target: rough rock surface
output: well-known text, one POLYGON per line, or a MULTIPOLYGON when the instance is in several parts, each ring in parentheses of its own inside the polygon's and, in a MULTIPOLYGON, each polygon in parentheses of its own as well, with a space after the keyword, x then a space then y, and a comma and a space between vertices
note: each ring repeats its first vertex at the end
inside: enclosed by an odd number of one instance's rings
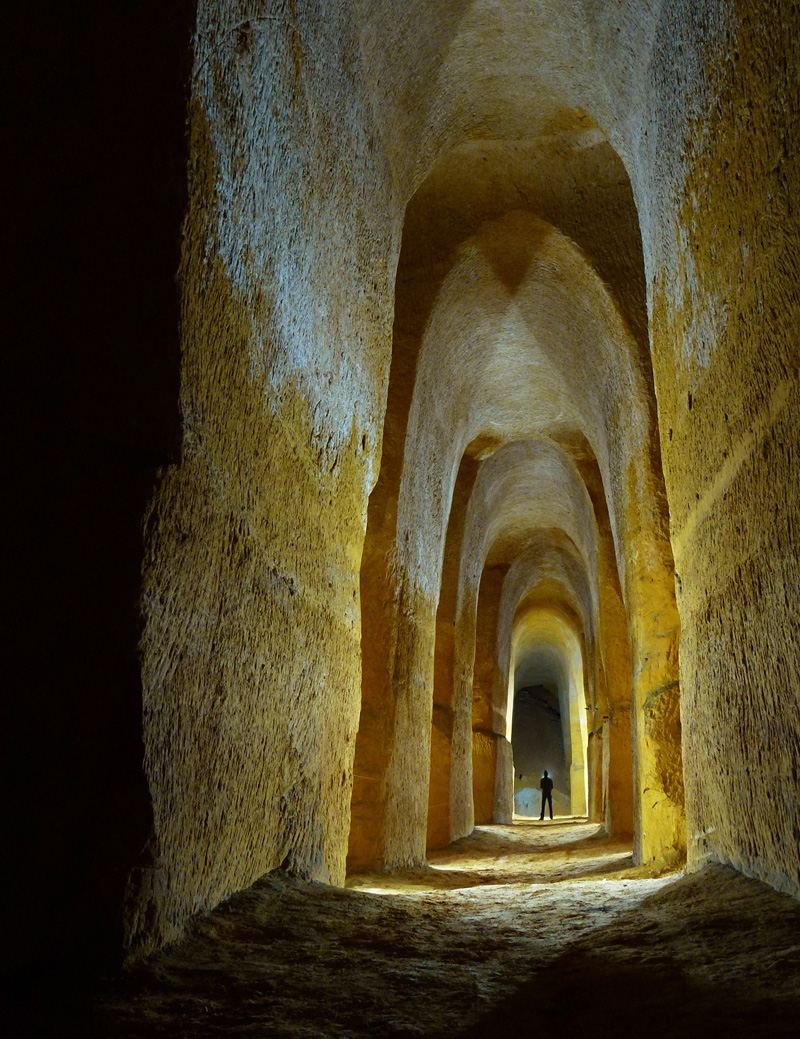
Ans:
POLYGON ((687 769, 688 836, 690 861, 724 860, 783 889, 800 894, 800 713, 797 708, 800 649, 798 518, 800 507, 800 338, 797 333, 800 310, 797 187, 800 174, 800 81, 796 56, 800 11, 796 3, 772 3, 763 9, 741 2, 721 6, 704 3, 690 21, 666 7, 654 54, 653 73, 663 78, 666 58, 673 61, 670 98, 659 118, 660 138, 646 143, 659 182, 672 181, 671 202, 679 232, 664 235, 664 221, 654 211, 645 248, 653 274, 650 294, 653 355, 681 621, 682 718, 687 769), (699 25, 706 42, 702 57, 684 48, 699 25), (749 794, 759 788, 758 804, 749 794))
MULTIPOLYGON (((468 831, 472 817, 471 657, 452 652, 452 696, 435 692, 437 618, 452 500, 465 452, 486 467, 515 441, 543 439, 569 454, 592 502, 594 550, 584 552, 583 584, 598 591, 584 626, 588 700, 591 719, 590 808, 612 822, 618 755, 632 748, 632 794, 621 791, 622 818, 633 818, 635 857, 663 867, 685 855, 681 726, 688 767, 690 861, 725 860, 796 894, 800 890, 796 610, 798 509, 796 163, 798 151, 797 4, 767 3, 463 0, 403 5, 342 0, 325 6, 269 0, 203 0, 199 6, 191 105, 191 191, 183 260, 182 458, 165 472, 149 517, 144 571, 142 664, 145 754, 154 825, 142 867, 131 874, 126 917, 129 947, 138 955, 178 936, 188 918, 283 863, 309 878, 343 883, 348 840, 353 861, 400 866, 424 861, 433 741, 439 791, 449 767, 450 785, 434 830, 468 831), (755 813, 746 795, 764 774, 766 811, 755 813)), ((552 528, 527 532, 549 544, 555 569, 570 528, 551 499, 552 528)), ((564 610, 558 580, 538 582, 536 607, 564 610)), ((458 599, 448 575, 456 648, 458 599)), ((486 529, 502 529, 502 505, 486 529)))
POLYGON ((13 205, 20 233, 10 243, 21 329, 5 338, 22 380, 9 393, 8 572, 12 666, 2 725, 10 904, 2 953, 14 990, 56 978, 64 991, 122 949, 140 956, 180 937, 189 920, 282 865, 305 877, 343 884, 348 840, 372 862, 422 862, 426 846, 469 831, 473 824, 472 674, 495 751, 494 811, 508 802, 500 705, 521 652, 563 623, 583 665, 590 815, 615 831, 632 830, 637 860, 722 862, 800 895, 800 512, 799 4, 790 0, 144 0, 131 4, 50 5, 44 18, 17 4, 14 44, 13 205), (468 502, 481 470, 543 441, 577 471, 592 507, 566 521, 552 483, 531 530, 496 502, 469 548, 467 591, 479 589, 484 561, 507 567, 493 660, 485 633, 456 631, 468 502))
POLYGON ((659 1037, 724 1035, 731 1038, 795 1036, 800 1006, 800 906, 793 900, 719 865, 694 875, 651 878, 631 864, 631 845, 602 838, 596 825, 547 823, 485 828, 431 858, 431 867, 407 873, 360 875, 347 890, 309 884, 276 872, 195 922, 188 939, 123 977, 110 977, 96 1005, 95 1032, 98 1038, 264 1036, 285 1039, 437 1036, 489 1037, 554 1032, 633 1035, 645 1020, 649 1034, 659 1037))

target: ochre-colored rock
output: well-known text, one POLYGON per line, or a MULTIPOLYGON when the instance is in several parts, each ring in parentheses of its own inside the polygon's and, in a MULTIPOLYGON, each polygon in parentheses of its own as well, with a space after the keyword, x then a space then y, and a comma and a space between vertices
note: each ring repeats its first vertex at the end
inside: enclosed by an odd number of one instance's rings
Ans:
POLYGON ((510 733, 516 672, 544 667, 558 687, 572 810, 633 838, 635 859, 656 869, 718 860, 800 895, 799 565, 798 102, 796 4, 445 0, 432 5, 336 0, 325 8, 205 0, 199 6, 190 112, 191 193, 180 276, 182 300, 182 459, 164 472, 147 518, 141 655, 145 758, 154 822, 145 863, 131 874, 126 913, 129 948, 145 953, 180 935, 190 917, 278 866, 339 885, 347 869, 411 867, 479 822, 509 821, 514 791, 510 733))

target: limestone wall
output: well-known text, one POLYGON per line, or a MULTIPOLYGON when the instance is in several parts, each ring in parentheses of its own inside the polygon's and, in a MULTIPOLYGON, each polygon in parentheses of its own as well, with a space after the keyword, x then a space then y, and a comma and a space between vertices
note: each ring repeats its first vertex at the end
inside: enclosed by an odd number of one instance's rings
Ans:
POLYGON ((398 212, 366 93, 351 71, 358 59, 358 39, 345 7, 333 8, 321 22, 311 10, 210 2, 199 5, 191 112, 191 194, 181 272, 183 301, 182 458, 165 475, 152 506, 144 571, 142 663, 146 767, 154 813, 150 863, 131 877, 129 941, 144 951, 176 935, 191 914, 281 864, 313 877, 340 883, 344 876, 354 744, 360 701, 359 573, 368 493, 375 478, 389 353, 398 212), (335 38, 337 62, 316 63, 335 38))
POLYGON ((639 208, 646 216, 645 254, 649 270, 653 353, 681 623, 682 714, 690 862, 697 865, 709 857, 726 861, 780 888, 800 895, 800 836, 798 676, 800 672, 800 619, 797 608, 800 415, 798 388, 800 365, 797 207, 800 106, 796 44, 800 30, 800 9, 788 3, 700 5, 693 16, 665 9, 656 38, 649 90, 663 100, 640 151, 668 205, 658 208, 643 197, 639 208))

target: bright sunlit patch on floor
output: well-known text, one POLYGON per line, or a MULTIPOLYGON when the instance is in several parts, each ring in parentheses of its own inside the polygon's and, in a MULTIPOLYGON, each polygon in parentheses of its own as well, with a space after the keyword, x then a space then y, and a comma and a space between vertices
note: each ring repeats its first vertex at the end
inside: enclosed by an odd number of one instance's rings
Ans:
POLYGON ((363 873, 350 876, 346 887, 368 894, 428 897, 444 892, 461 892, 477 898, 495 898, 503 888, 514 898, 513 888, 529 890, 531 885, 578 884, 603 880, 643 880, 653 876, 648 867, 634 866, 630 839, 608 838, 602 825, 579 818, 564 817, 545 824, 525 819, 521 824, 478 826, 470 836, 429 854, 427 865, 396 873, 363 873))

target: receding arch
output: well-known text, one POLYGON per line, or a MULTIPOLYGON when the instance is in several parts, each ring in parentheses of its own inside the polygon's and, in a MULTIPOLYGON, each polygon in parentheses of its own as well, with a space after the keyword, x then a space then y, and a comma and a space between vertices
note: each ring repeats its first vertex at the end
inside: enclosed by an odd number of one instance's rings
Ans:
MULTIPOLYGON (((449 5, 435 34, 446 50, 440 107, 406 112, 359 64, 390 40, 338 21, 359 79, 358 94, 339 65, 331 71, 352 105, 332 109, 313 75, 300 90, 308 111, 328 112, 332 128, 351 118, 363 120, 355 166, 328 141, 332 191, 310 190, 301 172, 319 162, 318 139, 293 144, 292 163, 276 162, 275 135, 290 131, 294 101, 258 109, 275 84, 276 49, 294 42, 283 22, 257 45, 217 63, 232 25, 202 23, 194 89, 196 104, 193 149, 198 158, 186 254, 188 319, 184 339, 185 458, 161 489, 165 523, 155 525, 152 558, 166 562, 149 570, 145 704, 149 777, 158 790, 156 857, 163 871, 165 935, 186 909, 178 844, 207 825, 234 849, 240 832, 259 832, 228 870, 189 863, 201 903, 212 902, 232 883, 285 860, 314 876, 341 881, 350 803, 353 837, 364 834, 363 860, 401 866, 424 858, 435 620, 443 549, 453 485, 464 449, 474 439, 586 435, 602 474, 620 565, 620 587, 629 613, 639 618, 638 653, 652 635, 640 615, 648 603, 637 580, 639 560, 659 574, 667 568, 668 545, 652 458, 643 445, 654 440, 652 392, 640 345, 589 255, 552 222, 535 215, 543 200, 522 181, 517 214, 487 214, 478 203, 458 257, 430 249, 430 265, 405 296, 403 263, 396 267, 404 210, 414 190, 449 149, 476 138, 534 142, 547 151, 601 145, 582 107, 582 79, 543 92, 538 68, 516 100, 507 90, 493 115, 473 124, 450 75, 477 57, 473 29, 481 4, 449 5), (253 736, 276 752, 273 780, 249 766, 238 814, 182 792, 191 784, 180 763, 199 755, 202 774, 225 773, 240 727, 237 704, 253 703, 253 736), (488 320, 479 324, 489 363, 471 371, 467 350, 449 358, 464 377, 445 389, 472 410, 436 427, 437 379, 422 393, 430 362, 445 372, 430 331, 440 318, 450 344, 469 346, 465 316, 442 305, 468 299, 470 265, 488 320), (224 607, 224 637, 232 653, 213 680, 202 668, 202 649, 180 656, 185 631, 205 631, 218 606, 217 586, 252 590, 256 608, 240 616, 235 595, 224 607), (531 348, 509 395, 491 394, 491 374, 501 380, 511 340, 531 348), (186 566, 210 569, 214 580, 189 583, 175 617, 161 607, 186 566), (533 378, 540 368, 539 411, 527 412, 518 387, 533 378), (222 716, 214 741, 202 741, 197 727, 206 710, 222 716), (217 96, 222 84, 241 75, 260 88, 217 96), (317 768, 305 770, 285 747, 313 748, 317 768), (429 412, 431 443, 422 444, 416 406, 429 412), (228 141, 231 116, 243 128, 244 140, 228 141), (425 523, 415 522, 413 499, 426 500, 425 523), (163 785, 173 746, 178 779, 163 785), (430 466, 434 442, 454 447, 430 466), (537 299, 559 314, 548 329, 537 299), (203 554, 210 543, 228 546, 211 562, 203 554), (293 828, 299 812, 312 821, 301 833, 293 828), (181 711, 183 694, 204 711, 181 711), (610 379, 587 380, 599 365, 610 379), (371 126, 387 99, 386 121, 371 126), (312 635, 328 630, 324 648, 312 635), (207 264, 209 242, 219 263, 207 264), (273 174, 264 180, 264 156, 273 174)), ((617 201, 631 209, 631 189, 623 175, 620 188, 583 179, 574 193, 589 222, 602 213, 615 233, 617 201)), ((618 152, 624 129, 610 95, 595 91, 586 110, 612 133, 618 152)), ((631 668, 644 696, 663 670, 651 653, 646 670, 631 668)), ((534 38, 521 6, 511 20, 527 41, 534 38)), ((670 643, 662 612, 658 634, 670 643)))
MULTIPOLYGON (((516 726, 518 695, 523 688, 542 684, 555 691, 559 708, 564 775, 553 771, 552 761, 549 768, 557 793, 563 792, 569 798, 567 815, 586 816, 589 802, 586 754, 588 746, 588 730, 587 713, 591 707, 585 673, 582 632, 576 630, 562 612, 550 606, 524 606, 517 610, 513 643, 513 683, 515 707, 512 717, 516 726)), ((511 743, 516 746, 517 734, 512 726, 511 743)))
MULTIPOLYGON (((366 636, 362 640, 390 646, 393 658, 385 663, 384 700, 395 719, 384 771, 385 798, 381 798, 386 862, 400 864, 420 858, 420 827, 430 801, 441 807, 447 799, 428 789, 428 742, 411 736, 425 727, 435 654, 434 635, 447 526, 459 464, 469 442, 484 444, 485 456, 498 444, 532 436, 554 445, 587 443, 598 466, 626 609, 632 617, 641 611, 639 573, 646 555, 650 565, 664 549, 662 516, 652 494, 659 480, 646 439, 652 424, 646 379, 642 377, 636 344, 610 294, 580 251, 553 227, 530 213, 514 212, 480 226, 478 233, 458 248, 431 304, 412 375, 407 359, 397 366, 403 403, 402 442, 393 435, 395 505, 379 507, 383 523, 388 515, 395 536, 390 551, 377 554, 384 573, 384 601, 394 603, 391 638, 366 636), (393 757, 392 747, 406 747, 401 757, 393 757), (392 760, 403 775, 392 776, 392 760)), ((450 752, 450 808, 464 799, 464 788, 470 786, 470 769, 463 765, 466 713, 454 706, 446 719, 448 740, 435 739, 450 752)), ((647 573, 670 595, 671 571, 663 559, 647 573)), ((641 618, 637 619, 631 642, 639 654, 652 653, 641 618)), ((472 685, 470 650, 462 661, 455 661, 456 685, 472 685)), ((356 784, 377 781, 360 768, 357 744, 356 784)), ((569 523, 570 506, 550 523, 558 529, 569 523)), ((465 809, 459 819, 466 833, 473 822, 465 809)), ((375 558, 368 527, 365 558, 375 558)), ((596 546, 592 546, 589 570, 597 573, 596 546)), ((675 826, 670 823, 668 840, 673 843, 675 826)), ((578 477, 590 513, 589 495, 578 477)), ((369 678, 371 697, 379 687, 369 678)))
MULTIPOLYGON (((459 663, 452 676, 453 714, 471 723, 454 729, 451 747, 452 772, 450 790, 454 837, 463 835, 455 826, 466 819, 465 833, 472 827, 467 806, 470 799, 481 798, 480 821, 511 821, 513 792, 510 748, 507 732, 510 710, 501 676, 499 627, 503 585, 506 573, 533 532, 539 530, 544 543, 554 548, 567 541, 576 552, 577 567, 594 576, 597 552, 592 504, 574 462, 566 451, 546 438, 508 443, 485 460, 475 482, 466 515, 456 611, 454 619, 455 654, 459 663), (481 777, 473 772, 480 762, 481 777)), ((594 615, 597 596, 592 577, 586 576, 583 588, 586 612, 594 615)))
MULTIPOLYGON (((242 26, 237 5, 209 3, 200 8, 192 89, 192 196, 185 237, 182 413, 185 427, 182 461, 166 472, 153 506, 145 565, 143 666, 146 766, 154 807, 153 860, 135 897, 131 940, 159 943, 177 935, 189 915, 286 860, 315 878, 343 879, 352 752, 361 689, 359 590, 380 587, 380 599, 363 601, 364 613, 387 614, 385 694, 392 713, 381 722, 388 743, 410 746, 433 655, 424 639, 398 634, 397 617, 419 634, 434 623, 437 574, 413 563, 437 552, 422 528, 395 520, 419 344, 453 264, 452 249, 513 208, 534 212, 579 247, 632 336, 630 369, 614 355, 601 390, 635 413, 633 442, 617 444, 614 414, 576 415, 555 374, 549 383, 571 413, 558 434, 560 412, 524 435, 586 435, 604 487, 628 634, 639 814, 644 789, 658 789, 659 818, 637 818, 637 856, 656 862, 680 855, 680 758, 653 767, 647 744, 677 723, 677 618, 671 588, 672 563, 643 299, 609 274, 579 229, 593 225, 645 271, 675 551, 679 554, 687 729, 693 754, 691 832, 693 861, 708 854, 797 892, 797 854, 778 826, 739 816, 742 776, 757 765, 752 716, 769 716, 796 685, 799 643, 784 601, 797 576, 795 466, 797 384, 794 255, 792 208, 793 19, 761 5, 719 4, 699 15, 691 5, 448 0, 439 5, 359 3, 333 6, 324 20, 307 7, 242 26), (502 183, 503 213, 462 189, 456 239, 428 238, 430 263, 406 284, 400 233, 435 210, 432 175, 452 149, 471 146, 502 183), (398 461, 386 495, 375 499, 364 561, 388 552, 386 580, 359 571, 367 505, 381 453, 398 461), (577 177, 525 178, 508 158, 520 142, 553 158, 564 147, 577 177), (603 148, 618 156, 598 180, 576 157, 603 148), (781 662, 768 676, 741 672, 744 649, 750 657, 781 662), (768 589, 756 618, 744 588, 768 589), (739 683, 743 691, 730 717, 727 691, 739 683), (408 407, 393 411, 406 379, 408 407), (764 501, 775 505, 765 536, 764 501), (730 755, 731 776, 713 766, 730 755)), ((402 829, 421 826, 424 767, 391 777, 390 861, 418 858, 422 841, 402 829)), ((768 795, 772 817, 797 825, 797 778, 776 745, 763 751, 776 780, 768 795)), ((484 414, 448 430, 458 442, 438 488, 451 487, 468 442, 511 436, 484 414)), ((561 294, 568 334, 537 345, 555 364, 588 299, 561 294)), ((518 313, 497 315, 497 331, 527 325, 524 276, 517 286, 518 313)), ((435 529, 446 528, 450 501, 430 498, 435 529)), ((778 715, 796 745, 797 720, 782 707, 778 715)), ((597 353, 575 365, 591 382, 597 353)))
MULTIPOLYGON (((517 670, 521 659, 537 647, 548 646, 561 665, 559 685, 562 696, 562 715, 569 728, 565 744, 568 758, 581 767, 580 789, 572 806, 577 815, 587 811, 587 795, 604 777, 586 773, 588 737, 591 721, 587 709, 593 714, 599 699, 597 677, 599 660, 602 650, 597 641, 598 618, 595 598, 583 560, 574 543, 564 536, 555 540, 548 533, 534 531, 509 570, 503 589, 498 625, 498 688, 502 688, 507 701, 509 718, 517 687, 517 670)), ((626 749, 613 763, 617 772, 626 777, 630 789, 632 769, 630 741, 626 749)))

